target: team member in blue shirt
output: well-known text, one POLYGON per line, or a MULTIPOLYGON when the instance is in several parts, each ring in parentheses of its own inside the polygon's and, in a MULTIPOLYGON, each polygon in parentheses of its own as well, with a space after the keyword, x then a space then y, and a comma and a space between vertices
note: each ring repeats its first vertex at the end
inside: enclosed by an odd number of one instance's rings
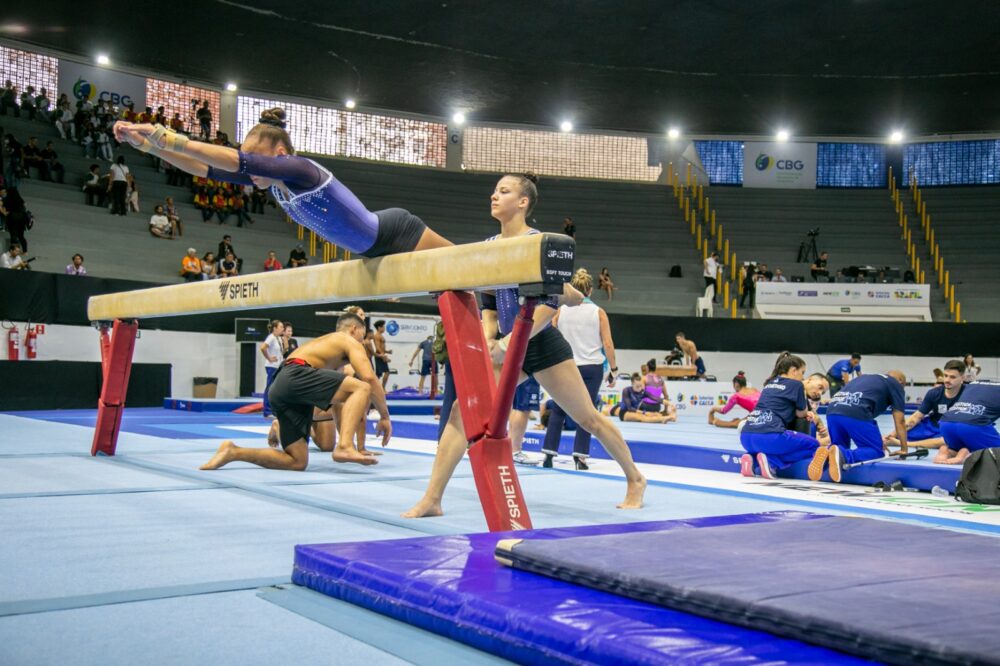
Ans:
POLYGON ((832 444, 816 450, 808 469, 809 478, 815 481, 820 480, 827 460, 831 480, 840 483, 843 464, 862 462, 883 456, 884 442, 875 419, 890 405, 901 453, 907 452, 907 435, 904 416, 905 395, 903 389, 905 375, 896 369, 884 374, 863 375, 851 381, 833 396, 829 404, 827 414, 827 424, 832 444), (850 449, 852 440, 857 448, 850 449))
POLYGON ((524 438, 531 412, 540 410, 540 394, 541 390, 538 383, 532 377, 517 386, 513 400, 512 409, 509 419, 509 434, 511 439, 514 462, 527 465, 536 465, 539 461, 530 459, 522 450, 524 438))
POLYGON ((941 433, 944 439, 947 451, 942 450, 934 461, 944 464, 961 464, 972 451, 1000 446, 1000 435, 994 425, 1000 417, 1000 384, 989 382, 973 382, 965 385, 960 398, 942 417, 940 423, 941 433), (942 458, 942 453, 947 453, 948 457, 942 458))
POLYGON ((853 378, 859 377, 862 373, 860 362, 862 357, 857 353, 853 353, 850 358, 842 359, 833 364, 827 371, 827 376, 831 386, 830 390, 831 396, 837 392, 853 378))
MULTIPOLYGON (((939 448, 939 453, 934 462, 941 462, 950 457, 939 427, 939 422, 943 414, 947 412, 961 396, 964 388, 963 373, 965 367, 961 360, 952 360, 945 364, 941 377, 943 383, 930 389, 925 395, 918 410, 908 417, 905 422, 907 430, 908 444, 916 448, 939 448)), ((895 446, 899 443, 893 432, 884 436, 884 443, 895 446)))
POLYGON ((766 381, 755 409, 748 415, 740 432, 740 441, 747 453, 741 457, 741 475, 754 476, 754 457, 759 467, 761 476, 770 479, 775 478, 775 470, 786 467, 798 461, 808 459, 821 446, 816 438, 790 429, 796 418, 805 418, 815 422, 816 415, 809 411, 803 380, 806 364, 800 357, 784 352, 779 356, 771 377, 766 381))

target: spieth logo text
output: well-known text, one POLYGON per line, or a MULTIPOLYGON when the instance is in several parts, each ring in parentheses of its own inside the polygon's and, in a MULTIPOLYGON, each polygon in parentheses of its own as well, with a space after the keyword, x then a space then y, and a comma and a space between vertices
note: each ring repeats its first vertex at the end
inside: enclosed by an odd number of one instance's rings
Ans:
POLYGON ((259 296, 259 282, 254 282, 234 283, 231 281, 222 281, 218 288, 221 301, 231 300, 229 301, 250 298, 255 298, 259 296))
POLYGON ((501 486, 505 498, 512 529, 521 530, 525 528, 516 520, 521 517, 521 513, 517 495, 517 491, 510 468, 504 464, 497 467, 501 486))

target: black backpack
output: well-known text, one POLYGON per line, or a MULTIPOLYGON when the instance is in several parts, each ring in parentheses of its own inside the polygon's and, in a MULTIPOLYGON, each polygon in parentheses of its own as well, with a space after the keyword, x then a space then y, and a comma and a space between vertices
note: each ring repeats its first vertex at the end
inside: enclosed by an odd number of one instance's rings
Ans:
POLYGON ((995 505, 1000 504, 1000 447, 994 447, 973 452, 964 462, 962 472, 955 491, 956 498, 968 503, 989 504, 995 505))

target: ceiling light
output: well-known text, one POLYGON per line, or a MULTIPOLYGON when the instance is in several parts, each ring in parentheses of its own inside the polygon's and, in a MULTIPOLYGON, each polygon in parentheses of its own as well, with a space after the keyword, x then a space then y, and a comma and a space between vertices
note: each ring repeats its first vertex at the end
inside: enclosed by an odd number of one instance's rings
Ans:
POLYGON ((787 142, 790 136, 789 130, 782 129, 777 132, 776 137, 777 141, 782 142, 787 142))
POLYGON ((672 126, 668 131, 668 137, 671 139, 677 139, 680 135, 680 130, 672 126))
POLYGON ((225 87, 225 89, 229 92, 233 92, 237 91, 238 87, 236 83, 230 82, 228 82, 225 87))
POLYGON ((893 130, 888 138, 891 143, 900 143, 903 141, 904 135, 901 130, 893 130))
POLYGON ((353 109, 357 106, 355 100, 351 99, 347 99, 344 104, 347 109, 353 109))
POLYGON ((569 120, 563 121, 560 125, 560 130, 564 132, 571 132, 573 129, 573 125, 569 120))
POLYGON ((466 121, 466 117, 464 113, 460 111, 453 113, 452 122, 456 125, 463 125, 466 121))
POLYGON ((110 61, 109 57, 105 54, 98 54, 96 58, 96 62, 100 65, 109 65, 110 61))

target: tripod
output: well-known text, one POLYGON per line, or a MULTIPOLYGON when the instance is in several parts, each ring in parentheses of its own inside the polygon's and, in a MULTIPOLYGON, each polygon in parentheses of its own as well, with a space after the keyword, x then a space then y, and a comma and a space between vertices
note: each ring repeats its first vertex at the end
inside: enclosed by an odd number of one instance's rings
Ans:
POLYGON ((818 253, 816 241, 817 234, 807 234, 807 239, 801 242, 798 252, 797 263, 812 263, 818 259, 818 253))

